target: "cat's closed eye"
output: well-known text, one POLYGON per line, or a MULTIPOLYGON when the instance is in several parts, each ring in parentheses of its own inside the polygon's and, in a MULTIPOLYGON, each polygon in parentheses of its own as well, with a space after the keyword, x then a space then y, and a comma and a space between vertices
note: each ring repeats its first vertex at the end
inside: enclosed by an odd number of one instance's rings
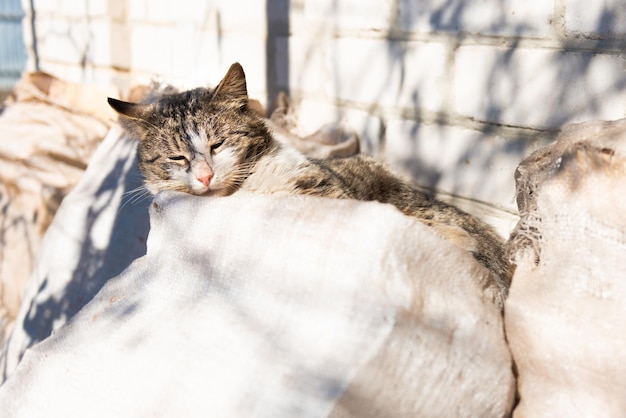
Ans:
POLYGON ((172 156, 168 157, 168 161, 169 160, 176 163, 182 166, 187 165, 189 161, 188 160, 187 158, 181 155, 175 155, 177 156, 172 156))
POLYGON ((224 144, 225 140, 221 140, 211 145, 211 147, 210 148, 212 153, 215 154, 220 147, 224 144))

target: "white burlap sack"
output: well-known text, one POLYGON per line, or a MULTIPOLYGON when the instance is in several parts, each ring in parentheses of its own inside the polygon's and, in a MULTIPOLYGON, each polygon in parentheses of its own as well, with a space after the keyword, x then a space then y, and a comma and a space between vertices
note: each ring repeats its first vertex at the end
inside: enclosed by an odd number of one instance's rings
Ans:
POLYGON ((498 308, 485 298, 481 288, 488 273, 472 257, 440 238, 433 231, 386 205, 295 196, 275 197, 241 194, 226 198, 204 198, 168 193, 159 195, 152 207, 148 252, 121 275, 107 283, 99 294, 73 318, 70 324, 28 352, 10 379, 0 389, 0 407, 7 417, 116 416, 210 416, 325 417, 334 411, 339 416, 504 416, 511 407, 514 383, 498 308))
POLYGON ((518 170, 518 202, 522 218, 510 244, 512 254, 517 260, 517 268, 506 305, 506 324, 507 336, 519 374, 519 392, 521 400, 514 413, 514 417, 622 417, 626 410, 626 359, 624 321, 626 317, 626 175, 626 119, 613 122, 592 122, 568 127, 554 144, 536 152, 521 164, 518 170))
POLYGON ((135 143, 124 138, 120 128, 113 128, 94 155, 84 176, 76 187, 66 196, 42 241, 36 264, 24 293, 23 301, 17 315, 16 324, 0 355, 0 381, 4 381, 16 367, 26 349, 49 336, 52 331, 61 327, 93 297, 107 280, 117 275, 135 259, 145 254, 145 242, 149 229, 147 208, 149 201, 132 201, 132 196, 123 197, 125 193, 138 187, 143 182, 134 163, 135 143))
MULTIPOLYGON (((89 85, 68 83, 43 73, 27 73, 14 89, 14 101, 6 107, 0 121, 0 250, 0 348, 0 383, 11 372, 27 348, 50 335, 51 331, 60 327, 91 299, 105 281, 119 273, 135 258, 145 254, 145 239, 148 231, 147 196, 131 191, 141 185, 142 178, 134 165, 134 141, 120 138, 121 132, 115 127, 90 164, 90 170, 65 200, 61 222, 57 222, 47 238, 48 243, 39 254, 39 244, 62 200, 81 178, 94 150, 107 131, 110 117, 116 113, 106 103, 104 91, 89 85), (5 346, 14 322, 16 318, 18 326, 5 346), (21 300, 26 288, 25 304, 21 300), (28 277, 32 277, 27 289, 28 277)), ((293 133, 298 126, 281 121, 267 121, 282 141, 306 145, 306 151, 317 156, 333 156, 358 151, 358 136, 348 127, 337 123, 323 126, 316 135, 303 139, 293 133)), ((151 88, 139 86, 134 89, 133 96, 155 96, 176 90, 166 85, 154 84, 151 88)))
MULTIPOLYGON (((46 237, 27 312, 45 307, 40 301, 61 301, 81 295, 81 286, 86 287, 85 297, 104 282, 101 291, 66 324, 28 351, 0 390, 0 408, 3 417, 130 416, 310 417, 431 416, 502 417, 511 411, 514 387, 510 356, 504 338, 500 310, 492 302, 487 271, 468 254, 439 237, 432 230, 387 205, 297 196, 265 196, 237 194, 227 198, 207 198, 169 193, 160 194, 152 207, 147 253, 116 278, 106 281, 105 276, 133 258, 141 244, 130 244, 140 230, 130 223, 138 214, 116 214, 122 189, 104 187, 113 167, 120 167, 116 175, 126 176, 129 149, 112 134, 98 154, 103 160, 89 167, 84 187, 86 205, 65 200, 46 237), (110 242, 119 258, 107 257, 95 250, 93 275, 77 276, 76 258, 92 261, 68 225, 86 218, 93 220, 86 242, 97 250, 101 242, 110 242), (123 232, 128 227, 127 242, 111 238, 112 231, 123 232), (101 199, 86 198, 91 193, 101 199)), ((10 342, 27 341, 26 332, 10 342)))
POLYGON ((14 89, 10 104, 3 108, 0 119, 0 347, 5 342, 20 307, 23 293, 36 261, 40 241, 64 196, 80 179, 94 151, 109 129, 111 110, 104 107, 106 95, 115 93, 93 86, 65 82, 45 73, 25 73, 14 89))

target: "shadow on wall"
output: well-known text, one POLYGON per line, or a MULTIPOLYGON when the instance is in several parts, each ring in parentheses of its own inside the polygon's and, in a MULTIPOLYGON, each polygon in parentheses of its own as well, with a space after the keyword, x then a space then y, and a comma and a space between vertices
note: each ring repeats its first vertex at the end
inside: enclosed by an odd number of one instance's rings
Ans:
MULTIPOLYGON (((311 78, 310 67, 317 65, 313 57, 320 56, 332 79, 330 91, 323 86, 337 109, 336 118, 340 119, 352 110, 363 110, 380 122, 381 129, 370 130, 365 120, 356 130, 367 135, 364 148, 410 173, 422 186, 481 197, 491 195, 484 189, 498 169, 507 170, 508 182, 513 183, 512 171, 518 162, 535 148, 553 139, 563 124, 597 118, 618 118, 624 116, 623 96, 626 89, 626 79, 622 62, 615 58, 626 45, 625 40, 594 41, 562 33, 565 16, 555 17, 552 5, 516 12, 501 2, 419 1, 398 0, 391 2, 386 24, 367 26, 369 37, 359 37, 357 30, 364 13, 348 20, 346 1, 334 0, 324 12, 321 29, 302 57, 311 61, 297 66, 303 74, 294 74, 293 90, 308 89, 294 83, 311 78)), ((614 26, 614 11, 606 8, 596 22, 597 31, 614 26)))
POLYGON ((291 0, 266 0, 266 17, 267 27, 266 50, 266 66, 265 70, 267 95, 266 99, 267 107, 267 115, 270 116, 274 109, 277 96, 280 91, 284 91, 289 95, 289 45, 290 23, 290 10, 291 0), (278 80, 281 80, 281 86, 279 86, 278 80))

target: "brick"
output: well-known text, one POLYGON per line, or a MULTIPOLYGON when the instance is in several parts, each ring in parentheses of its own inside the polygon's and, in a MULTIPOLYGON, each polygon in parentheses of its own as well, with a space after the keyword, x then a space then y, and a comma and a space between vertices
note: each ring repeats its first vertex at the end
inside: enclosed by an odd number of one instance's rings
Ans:
POLYGON ((147 0, 135 0, 128 2, 127 6, 128 20, 136 22, 142 22, 146 20, 147 12, 147 0))
POLYGON ((551 33, 551 23, 553 19, 554 7, 554 2, 550 0, 487 0, 477 1, 449 0, 399 0, 400 27, 405 31, 411 31, 423 33, 438 32, 465 32, 488 35, 548 37, 551 33))
POLYGON ((201 38, 188 26, 166 26, 154 24, 137 24, 132 25, 131 33, 132 69, 161 75, 165 81, 176 85, 184 84, 189 75, 189 69, 193 68, 194 58, 197 53, 197 43, 201 38))
POLYGON ((461 115, 475 119, 509 125, 556 129, 567 123, 593 119, 616 119, 624 116, 626 109, 626 75, 622 58, 616 56, 526 48, 510 49, 482 46, 463 46, 458 49, 454 73, 455 111, 461 115))
POLYGON ((117 22, 107 22, 106 26, 108 33, 106 40, 100 40, 99 44, 102 50, 99 49, 97 56, 103 56, 102 62, 99 58, 94 57, 94 61, 102 65, 106 65, 118 68, 131 69, 132 65, 131 32, 131 25, 126 22, 119 23, 117 22))
POLYGON ((361 152, 376 157, 380 156, 380 148, 382 141, 382 136, 384 133, 382 127, 382 119, 378 116, 373 115, 363 110, 347 108, 340 108, 341 120, 345 120, 349 126, 356 130, 360 140, 361 152))
POLYGON ((265 63, 265 40, 257 36, 233 33, 220 34, 210 31, 199 31, 194 24, 169 26, 138 24, 133 24, 131 32, 132 65, 134 70, 158 74, 166 81, 182 88, 191 88, 199 86, 215 86, 222 78, 231 64, 239 61, 245 69, 249 93, 253 97, 264 99, 266 94, 265 63))
POLYGON ((78 83, 91 83, 108 84, 109 80, 105 77, 98 77, 102 75, 96 71, 93 67, 86 67, 82 68, 75 65, 70 65, 58 62, 45 61, 40 62, 41 70, 51 74, 63 80, 78 83))
MULTIPOLYGON (((128 5, 126 0, 107 0, 106 3, 107 4, 106 13, 109 18, 116 20, 125 20, 127 15, 127 10, 130 6, 128 5)), ((100 3, 105 0, 99 0, 100 3)))
POLYGON ((253 34, 239 33, 231 33, 222 35, 219 50, 213 55, 209 50, 202 53, 209 53, 211 57, 219 63, 220 69, 217 73, 212 75, 213 79, 217 82, 221 80, 232 63, 239 62, 243 67, 245 72, 249 95, 265 102, 267 85, 266 66, 266 45, 264 37, 260 37, 253 34))
MULTIPOLYGON (((41 59, 46 59, 80 66, 90 64, 123 68, 128 68, 132 65, 129 46, 130 42, 130 28, 126 24, 112 21, 105 17, 99 18, 82 19, 78 21, 69 20, 62 18, 38 17, 36 30, 38 53, 41 59)), ((28 38, 26 44, 30 45, 32 42, 29 30, 24 31, 28 38)))
POLYGON ((37 14, 41 14, 74 19, 85 19, 91 17, 102 17, 118 19, 125 15, 127 6, 125 0, 56 0, 50 1, 45 0, 35 2, 35 9, 37 14))
POLYGON ((189 40, 187 50, 185 54, 186 58, 181 61, 181 67, 176 71, 181 73, 184 77, 181 84, 185 88, 192 88, 200 86, 205 86, 214 87, 225 73, 224 66, 220 57, 220 43, 218 32, 202 30, 204 31, 193 31, 189 40))
MULTIPOLYGON (((60 0, 33 0, 33 7, 35 10, 36 14, 46 15, 59 13, 61 4, 60 0)), ((25 12, 29 12, 27 11, 30 10, 30 0, 22 0, 22 7, 25 12)))
POLYGON ((108 67, 129 68, 132 64, 131 50, 129 49, 130 39, 130 26, 123 23, 114 22, 104 18, 93 18, 85 23, 88 34, 88 40, 84 47, 85 59, 86 63, 95 65, 108 67))
POLYGON ((60 3, 55 13, 64 17, 79 18, 84 18, 90 16, 95 17, 104 16, 108 16, 109 10, 108 0, 90 0, 86 1, 76 0, 60 0, 60 3))
POLYGON ((161 73, 165 72, 169 73, 174 63, 175 57, 175 45, 179 44, 171 41, 176 38, 176 29, 156 25, 142 24, 137 24, 132 25, 131 32, 131 47, 133 64, 133 68, 139 70, 155 71, 161 73))
POLYGON ((493 203, 515 210, 514 199, 515 193, 514 172, 519 162, 529 154, 536 145, 525 139, 506 138, 460 127, 441 125, 429 125, 410 120, 392 120, 387 123, 385 149, 385 159, 392 167, 415 180, 418 184, 462 196, 493 203))
POLYGON ((192 0, 178 0, 174 1, 147 1, 145 9, 145 20, 153 24, 166 23, 172 24, 192 22, 200 24, 212 15, 213 11, 213 7, 212 2, 192 0))
POLYGON ((267 17, 266 2, 254 0, 241 0, 239 1, 220 1, 217 9, 222 29, 229 32, 240 32, 265 34, 267 27, 267 17))
POLYGON ((565 10, 566 28, 568 32, 579 32, 596 34, 607 38, 616 36, 623 37, 626 33, 626 3, 622 0, 606 0, 593 2, 580 0, 566 0, 565 10))
POLYGON ((327 44, 316 39, 293 36, 291 37, 281 37, 276 40, 276 48, 277 54, 276 59, 278 70, 276 77, 276 81, 278 86, 284 89, 288 88, 292 90, 304 93, 322 93, 327 74, 325 70, 325 62, 326 48, 327 44))
POLYGON ((326 95, 357 102, 387 106, 398 106, 435 111, 442 111, 444 107, 447 77, 447 46, 439 43, 400 42, 366 39, 337 39, 326 54, 326 73, 330 75, 326 88, 326 95))
MULTIPOLYGON (((283 25, 288 25, 289 33, 293 35, 304 34, 309 34, 315 37, 320 35, 319 26, 320 21, 318 24, 308 19, 305 13, 305 4, 307 0, 289 0, 288 18, 288 22, 284 22, 285 16, 285 11, 276 12, 273 6, 270 6, 269 12, 271 17, 271 22, 282 22, 283 25)), ((322 22, 325 24, 328 22, 322 22)))
POLYGON ((87 26, 84 22, 78 23, 72 22, 62 18, 46 17, 39 17, 37 20, 37 29, 36 33, 38 53, 41 59, 49 59, 55 61, 80 65, 84 57, 86 46, 89 42, 87 26))
POLYGON ((394 15, 394 1, 390 0, 304 0, 304 18, 313 24, 331 25, 334 30, 388 30, 393 21, 394 15))

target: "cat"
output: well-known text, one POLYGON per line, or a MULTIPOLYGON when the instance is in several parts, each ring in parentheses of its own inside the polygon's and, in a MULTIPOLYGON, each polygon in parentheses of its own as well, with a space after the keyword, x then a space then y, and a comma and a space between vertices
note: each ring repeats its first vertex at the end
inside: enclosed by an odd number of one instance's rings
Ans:
POLYGON ((254 110, 250 108, 244 71, 240 64, 234 63, 215 89, 201 88, 162 96, 152 103, 131 103, 109 98, 108 102, 120 116, 120 121, 129 135, 138 139, 138 166, 144 176, 147 189, 154 194, 163 190, 174 190, 203 196, 227 196, 241 189, 261 193, 287 193, 366 201, 377 201, 393 205, 406 215, 412 216, 435 229, 440 235, 473 254, 475 259, 494 273, 497 287, 505 296, 510 285, 512 268, 504 254, 504 242, 490 226, 455 207, 433 199, 423 192, 415 189, 380 162, 362 154, 344 158, 312 159, 273 137, 264 119, 254 110))

